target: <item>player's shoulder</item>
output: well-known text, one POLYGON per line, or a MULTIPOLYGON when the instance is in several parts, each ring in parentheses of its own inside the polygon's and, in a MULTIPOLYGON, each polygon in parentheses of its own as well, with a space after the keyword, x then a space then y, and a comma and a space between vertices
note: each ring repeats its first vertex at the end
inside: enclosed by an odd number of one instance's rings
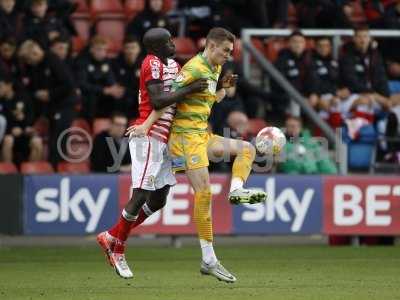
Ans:
POLYGON ((142 67, 159 68, 161 68, 162 64, 162 61, 156 56, 151 54, 147 54, 142 63, 142 67))
POLYGON ((203 68, 202 60, 200 56, 201 55, 196 55, 187 62, 186 63, 183 67, 182 69, 188 72, 201 72, 203 68))

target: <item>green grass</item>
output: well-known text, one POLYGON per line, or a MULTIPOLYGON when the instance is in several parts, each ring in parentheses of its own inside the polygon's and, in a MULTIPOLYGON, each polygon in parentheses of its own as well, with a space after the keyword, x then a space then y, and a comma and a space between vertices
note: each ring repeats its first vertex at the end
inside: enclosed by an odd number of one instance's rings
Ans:
POLYGON ((87 300, 91 299, 120 300, 126 299, 189 300, 204 299, 209 300, 286 299, 316 299, 320 300, 333 299, 400 299, 400 247, 340 248, 332 248, 324 246, 219 246, 216 251, 225 266, 237 276, 239 282, 231 284, 219 282, 213 278, 199 275, 199 249, 195 247, 185 247, 181 249, 140 247, 130 248, 127 254, 127 258, 134 270, 135 279, 129 280, 120 279, 106 263, 99 249, 94 247, 18 248, 0 248, 0 299, 53 299, 72 299, 87 300))

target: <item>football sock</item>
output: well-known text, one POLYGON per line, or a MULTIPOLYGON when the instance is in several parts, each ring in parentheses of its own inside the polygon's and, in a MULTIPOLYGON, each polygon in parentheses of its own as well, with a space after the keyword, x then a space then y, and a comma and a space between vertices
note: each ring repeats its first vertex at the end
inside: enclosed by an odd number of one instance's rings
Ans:
POLYGON ((243 146, 243 147, 239 152, 235 158, 232 169, 232 178, 239 178, 244 182, 246 181, 251 171, 253 160, 254 162, 255 156, 255 152, 254 148, 246 146, 243 146))
POLYGON ((138 217, 130 214, 124 209, 122 212, 118 222, 108 231, 109 234, 123 242, 125 242, 129 233, 131 225, 136 221, 137 218, 138 217))
POLYGON ((146 202, 141 209, 140 208, 139 213, 137 219, 131 225, 131 229, 132 229, 138 226, 143 223, 146 219, 154 213, 155 212, 151 211, 146 202))
POLYGON ((242 188, 244 183, 242 179, 238 177, 232 177, 231 181, 230 192, 231 192, 237 189, 242 188))
POLYGON ((206 264, 213 265, 217 262, 217 260, 213 247, 212 242, 207 241, 202 239, 200 239, 200 243, 202 254, 202 259, 206 264))
POLYGON ((211 200, 212 198, 210 188, 199 192, 195 192, 194 198, 194 221, 196 225, 198 233, 199 239, 202 239, 212 243, 213 239, 213 233, 211 215, 211 200))

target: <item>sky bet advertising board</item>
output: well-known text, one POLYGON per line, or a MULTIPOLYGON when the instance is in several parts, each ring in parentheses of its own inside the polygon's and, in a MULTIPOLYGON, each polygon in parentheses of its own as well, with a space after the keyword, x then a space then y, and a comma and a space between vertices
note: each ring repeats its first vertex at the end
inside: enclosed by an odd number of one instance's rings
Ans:
POLYGON ((24 199, 24 233, 29 234, 92 234, 107 229, 117 220, 118 210, 117 176, 109 175, 69 176, 25 176, 24 199))

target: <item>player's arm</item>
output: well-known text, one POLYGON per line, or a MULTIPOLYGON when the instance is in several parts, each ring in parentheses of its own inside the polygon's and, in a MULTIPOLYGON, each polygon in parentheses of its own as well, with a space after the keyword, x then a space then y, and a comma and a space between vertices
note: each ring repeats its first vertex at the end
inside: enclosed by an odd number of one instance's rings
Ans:
POLYGON ((168 108, 167 107, 160 110, 152 110, 152 111, 148 117, 142 124, 138 125, 134 125, 127 128, 125 135, 130 137, 130 138, 134 137, 138 137, 147 135, 148 132, 153 123, 155 123, 164 113, 168 108))
POLYGON ((221 80, 221 89, 219 89, 216 93, 217 99, 216 97, 216 102, 219 102, 223 100, 227 93, 227 89, 233 88, 237 85, 236 84, 238 77, 238 75, 234 74, 226 74, 221 80))
POLYGON ((172 92, 164 92, 164 83, 160 80, 152 80, 147 83, 147 88, 151 104, 155 110, 159 110, 163 108, 167 107, 184 99, 186 95, 193 93, 199 92, 207 88, 208 86, 207 80, 201 78, 195 80, 187 85, 175 90, 172 92))

